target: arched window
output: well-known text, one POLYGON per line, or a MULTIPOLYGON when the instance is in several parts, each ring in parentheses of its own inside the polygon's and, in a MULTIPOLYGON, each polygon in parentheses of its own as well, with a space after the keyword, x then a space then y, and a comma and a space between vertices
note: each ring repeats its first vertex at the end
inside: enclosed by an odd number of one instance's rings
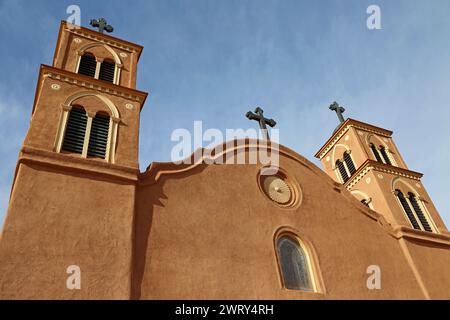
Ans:
POLYGON ((379 149, 384 161, 384 163, 389 164, 387 165, 392 165, 391 161, 384 146, 380 146, 380 149, 379 149))
POLYGON ((95 78, 96 75, 97 63, 95 56, 89 53, 86 53, 82 56, 81 56, 77 73, 81 74, 95 78))
POLYGON ((277 248, 280 268, 282 274, 283 284, 285 288, 294 290, 315 291, 312 275, 312 272, 307 254, 301 246, 299 242, 293 238, 288 236, 281 236, 277 242, 277 248))
POLYGON ((428 221, 419 204, 415 195, 411 192, 408 193, 408 198, 424 230, 427 231, 431 232, 433 231, 428 221))
POLYGON ((109 131, 110 117, 104 114, 97 114, 92 120, 91 130, 90 133, 88 151, 87 153, 89 157, 96 157, 105 158, 107 148, 109 131))
POLYGON ((344 164, 341 160, 337 160, 336 162, 336 166, 338 169, 341 177, 344 183, 348 181, 349 177, 349 173, 348 175, 347 170, 344 164))
POLYGON ((413 209, 410 204, 408 200, 401 191, 397 189, 395 192, 397 197, 405 212, 414 229, 422 230, 418 222, 414 213, 413 214, 413 209))
POLYGON ((347 150, 344 154, 344 161, 347 167, 350 174, 349 173, 350 177, 356 170, 354 163, 349 152, 347 150))
POLYGON ((62 150, 68 151, 76 153, 82 154, 83 150, 87 124, 87 116, 85 111, 83 107, 77 106, 73 106, 69 113, 63 142, 62 146, 62 150))
POLYGON ((105 60, 101 63, 99 73, 99 79, 105 81, 112 83, 114 83, 115 77, 115 71, 116 65, 113 61, 109 60, 105 60))
POLYGON ((383 161, 380 153, 376 146, 372 143, 371 142, 370 147, 375 157, 378 162, 383 163, 383 161))
POLYGON ((77 73, 85 75, 104 81, 117 84, 119 79, 116 79, 116 63, 109 59, 105 59, 102 63, 98 62, 96 58, 93 54, 89 53, 85 53, 84 55, 80 57, 80 60, 78 68, 77 73))

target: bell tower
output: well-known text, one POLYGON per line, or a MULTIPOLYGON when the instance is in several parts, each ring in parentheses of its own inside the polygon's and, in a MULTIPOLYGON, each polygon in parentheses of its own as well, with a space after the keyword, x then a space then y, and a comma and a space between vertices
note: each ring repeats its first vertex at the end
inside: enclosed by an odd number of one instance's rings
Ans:
POLYGON ((6 218, 0 244, 0 297, 28 299, 62 297, 69 299, 126 299, 130 297, 133 222, 137 177, 139 173, 138 154, 140 113, 148 93, 136 90, 137 64, 143 47, 139 45, 102 33, 114 29, 103 19, 91 21, 91 25, 99 27, 98 31, 61 22, 52 66, 42 65, 39 73, 29 129, 19 155, 6 218), (71 288, 67 283, 70 270, 79 270, 81 288, 71 288))
POLYGON ((328 140, 315 155, 321 162, 326 173, 337 182, 343 184, 347 190, 359 200, 362 204, 383 215, 390 224, 398 228, 412 228, 419 231, 437 233, 449 232, 446 227, 421 181, 422 174, 411 170, 407 166, 393 140, 391 131, 352 119, 343 117, 344 108, 335 102, 329 108, 336 112, 340 123, 328 140))

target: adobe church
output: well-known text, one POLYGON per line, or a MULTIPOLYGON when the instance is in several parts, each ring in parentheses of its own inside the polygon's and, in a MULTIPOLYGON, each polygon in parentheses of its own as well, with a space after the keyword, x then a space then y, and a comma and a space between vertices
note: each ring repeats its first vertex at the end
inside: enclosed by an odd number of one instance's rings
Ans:
MULTIPOLYGON (((138 157, 140 114, 143 110, 147 94, 136 89, 136 69, 143 47, 105 34, 109 27, 100 19, 98 31, 61 23, 52 66, 41 65, 29 129, 19 155, 11 191, 9 206, 0 241, 0 299, 450 299, 450 234, 421 182, 422 174, 408 168, 394 142, 391 131, 342 116, 343 108, 334 102, 329 108, 338 113, 341 122, 315 156, 322 161, 324 171, 296 152, 281 145, 271 144, 271 150, 280 154, 277 174, 263 175, 264 166, 260 164, 234 165, 207 164, 203 161, 187 164, 153 162, 144 173, 139 171, 138 157)), ((223 154, 243 153, 250 158, 257 141, 245 139, 244 143, 225 144, 223 154)))

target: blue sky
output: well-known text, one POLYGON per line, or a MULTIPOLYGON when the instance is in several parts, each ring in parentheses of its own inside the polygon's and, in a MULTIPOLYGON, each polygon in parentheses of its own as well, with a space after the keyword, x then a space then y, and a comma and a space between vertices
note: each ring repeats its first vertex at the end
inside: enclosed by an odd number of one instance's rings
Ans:
POLYGON ((246 128, 256 126, 244 117, 245 112, 261 104, 267 116, 277 119, 281 142, 319 165, 313 156, 337 125, 337 117, 326 108, 334 99, 345 106, 347 116, 393 130, 395 141, 410 169, 424 173, 423 182, 445 222, 450 227, 450 198, 447 194, 450 175, 450 150, 448 140, 450 133, 450 1, 377 0, 265 1, 261 0, 121 1, 42 1, 0 0, 0 38, 2 43, 0 85, 0 217, 3 222, 18 153, 29 123, 39 65, 51 64, 60 20, 67 19, 66 9, 71 3, 81 6, 82 25, 87 26, 90 18, 106 17, 115 28, 114 36, 141 44, 145 47, 139 64, 138 89, 152 93, 142 112, 140 150, 140 166, 143 171, 151 161, 169 161, 174 142, 169 141, 172 130, 179 128, 193 129, 193 120, 203 120, 203 128, 246 128), (366 9, 372 3, 381 7, 382 30, 369 31, 366 27, 366 9))

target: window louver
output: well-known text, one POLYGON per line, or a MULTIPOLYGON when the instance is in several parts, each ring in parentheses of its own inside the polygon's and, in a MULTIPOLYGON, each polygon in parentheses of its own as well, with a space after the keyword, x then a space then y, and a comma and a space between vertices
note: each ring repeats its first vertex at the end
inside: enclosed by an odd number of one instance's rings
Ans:
POLYGON ((378 150, 374 144, 371 144, 370 146, 375 157, 377 161, 383 163, 383 162, 380 155, 378 150))
POLYGON ((392 164, 387 153, 386 149, 382 146, 380 147, 380 151, 385 163, 389 165, 393 165, 392 164))
POLYGON ((81 57, 78 72, 80 74, 86 75, 91 77, 95 77, 96 70, 97 64, 95 57, 89 54, 86 54, 81 57))
POLYGON ((113 83, 114 81, 115 68, 115 64, 107 61, 103 61, 100 67, 99 78, 101 80, 113 83))
POLYGON ((106 149, 108 140, 109 126, 110 120, 109 116, 98 114, 93 118, 92 123, 89 141, 88 152, 88 156, 93 157, 99 157, 104 159, 106 154, 106 149))
POLYGON ((76 108, 72 108, 69 114, 67 125, 62 148, 64 150, 73 152, 81 154, 83 150, 86 128, 87 121, 87 117, 84 109, 76 108))
POLYGON ((344 160, 350 172, 350 175, 357 171, 356 170, 354 163, 349 153, 345 152, 344 155, 344 160))
POLYGON ((369 201, 365 199, 364 199, 360 201, 362 202, 361 203, 368 207, 369 207, 369 201))
POLYGON ((336 162, 336 166, 337 166, 342 178, 344 182, 348 181, 349 177, 345 168, 344 163, 339 160, 337 161, 336 162))
POLYGON ((409 199, 417 216, 419 219, 425 231, 433 232, 423 212, 418 203, 415 195, 411 193, 409 193, 409 199))
POLYGON ((403 208, 407 215, 407 216, 414 228, 415 229, 421 230, 421 229, 406 199, 403 194, 400 190, 396 190, 397 196, 403 208))

